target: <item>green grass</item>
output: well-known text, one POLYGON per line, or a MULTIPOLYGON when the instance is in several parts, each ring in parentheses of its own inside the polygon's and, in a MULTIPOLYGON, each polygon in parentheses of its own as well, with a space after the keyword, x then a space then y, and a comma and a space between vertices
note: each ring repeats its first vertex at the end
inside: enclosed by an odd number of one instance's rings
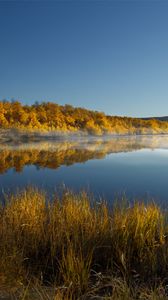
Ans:
POLYGON ((57 196, 52 203, 43 191, 33 188, 29 188, 7 198, 5 206, 0 207, 0 293, 7 293, 13 295, 17 295, 17 299, 53 299, 57 300, 86 299, 95 299, 99 296, 103 299, 109 299, 114 300, 119 299, 166 299, 166 292, 168 264, 168 230, 166 213, 153 203, 147 205, 136 203, 131 207, 123 202, 110 208, 104 203, 97 203, 91 200, 85 192, 74 194, 69 191, 64 192, 60 200, 57 196))

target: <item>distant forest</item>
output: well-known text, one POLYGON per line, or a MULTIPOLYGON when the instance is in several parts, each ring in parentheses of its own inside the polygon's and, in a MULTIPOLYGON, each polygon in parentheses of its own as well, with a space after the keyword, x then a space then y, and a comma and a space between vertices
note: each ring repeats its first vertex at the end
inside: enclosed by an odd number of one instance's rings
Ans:
POLYGON ((92 111, 84 108, 74 107, 70 105, 59 105, 51 102, 43 103, 36 103, 30 106, 28 105, 24 105, 17 101, 0 101, 0 128, 12 128, 33 131, 43 131, 48 132, 48 131, 71 132, 83 132, 87 134, 97 135, 110 134, 155 134, 168 133, 168 121, 163 121, 156 119, 143 119, 127 117, 122 117, 105 115, 103 112, 92 111))

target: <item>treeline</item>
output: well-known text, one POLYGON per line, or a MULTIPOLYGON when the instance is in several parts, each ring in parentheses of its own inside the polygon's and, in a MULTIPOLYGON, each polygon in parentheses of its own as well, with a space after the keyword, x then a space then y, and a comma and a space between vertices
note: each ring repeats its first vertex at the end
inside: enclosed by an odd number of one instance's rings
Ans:
POLYGON ((47 131, 76 132, 81 131, 85 133, 96 135, 109 134, 143 134, 164 133, 168 133, 168 121, 160 121, 155 119, 147 120, 127 117, 107 116, 101 112, 93 111, 82 108, 76 108, 70 105, 60 105, 50 102, 40 104, 36 103, 30 106, 28 105, 24 105, 17 101, 0 101, 0 128, 14 128, 21 129, 47 131))

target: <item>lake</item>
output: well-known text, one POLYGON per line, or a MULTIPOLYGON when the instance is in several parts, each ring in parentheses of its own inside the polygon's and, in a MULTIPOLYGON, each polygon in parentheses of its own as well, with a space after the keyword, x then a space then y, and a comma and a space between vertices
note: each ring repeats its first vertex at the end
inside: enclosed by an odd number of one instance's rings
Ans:
POLYGON ((168 136, 125 136, 121 137, 91 138, 81 138, 52 140, 15 144, 16 143, 0 144, 0 195, 31 185, 45 189, 52 194, 65 186, 76 191, 84 189, 93 194, 97 199, 102 198, 111 202, 116 198, 125 194, 130 200, 135 199, 143 199, 148 200, 155 199, 156 202, 162 202, 166 203, 168 199, 168 136))

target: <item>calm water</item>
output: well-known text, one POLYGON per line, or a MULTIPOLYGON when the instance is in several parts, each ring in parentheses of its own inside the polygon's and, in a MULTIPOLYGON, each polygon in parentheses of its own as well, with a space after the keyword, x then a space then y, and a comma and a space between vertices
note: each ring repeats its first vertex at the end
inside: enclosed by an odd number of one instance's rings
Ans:
POLYGON ((154 199, 159 202, 164 202, 168 201, 168 136, 152 136, 146 137, 127 137, 99 139, 91 139, 55 141, 44 141, 33 143, 16 145, 10 144, 0 144, 0 193, 11 191, 30 185, 35 185, 46 189, 51 193, 60 188, 63 184, 69 188, 78 191, 84 188, 93 193, 98 197, 105 198, 109 201, 113 201, 116 196, 125 193, 129 199, 137 198, 154 199))

